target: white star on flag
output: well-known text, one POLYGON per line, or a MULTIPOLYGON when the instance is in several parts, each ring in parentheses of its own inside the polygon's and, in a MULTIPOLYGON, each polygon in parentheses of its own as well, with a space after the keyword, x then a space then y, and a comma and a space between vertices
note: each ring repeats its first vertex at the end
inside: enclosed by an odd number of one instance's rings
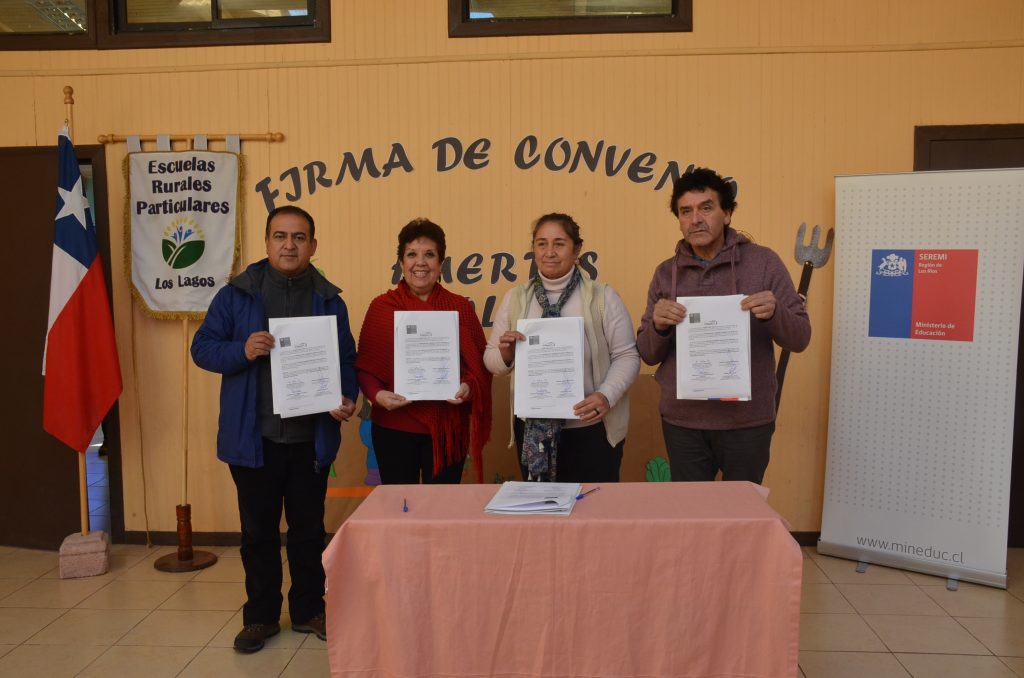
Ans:
POLYGON ((58 185, 58 193, 63 202, 62 208, 56 217, 56 221, 66 216, 74 216, 79 222, 84 230, 86 227, 86 221, 85 212, 88 207, 88 203, 86 198, 82 189, 82 180, 80 176, 77 181, 69 192, 58 185))

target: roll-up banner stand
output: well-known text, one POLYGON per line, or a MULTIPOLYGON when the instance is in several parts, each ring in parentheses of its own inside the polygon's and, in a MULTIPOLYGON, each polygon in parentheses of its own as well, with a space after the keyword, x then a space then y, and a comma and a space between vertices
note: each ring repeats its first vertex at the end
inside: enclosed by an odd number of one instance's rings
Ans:
POLYGON ((1018 340, 1024 267, 1024 169, 837 177, 836 182, 836 271, 828 446, 820 553, 1005 588, 1008 516, 1018 340))

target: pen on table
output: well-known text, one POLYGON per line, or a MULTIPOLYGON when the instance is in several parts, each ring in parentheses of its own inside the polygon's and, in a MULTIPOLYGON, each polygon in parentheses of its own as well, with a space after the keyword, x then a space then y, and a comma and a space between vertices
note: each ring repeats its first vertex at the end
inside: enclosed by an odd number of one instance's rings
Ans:
POLYGON ((403 498, 403 512, 408 512, 409 510, 408 504, 406 498, 403 498))
POLYGON ((600 489, 600 486, 591 489, 576 496, 576 500, 580 500, 584 498, 588 495, 600 489))

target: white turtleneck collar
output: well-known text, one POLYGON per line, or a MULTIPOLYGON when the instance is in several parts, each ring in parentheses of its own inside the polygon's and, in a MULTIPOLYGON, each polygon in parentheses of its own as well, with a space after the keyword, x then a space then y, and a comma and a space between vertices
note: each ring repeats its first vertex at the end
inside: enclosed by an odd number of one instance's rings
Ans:
POLYGON ((575 265, 563 276, 555 279, 551 279, 547 278, 538 271, 538 274, 545 290, 550 293, 561 292, 568 284, 575 270, 575 265))

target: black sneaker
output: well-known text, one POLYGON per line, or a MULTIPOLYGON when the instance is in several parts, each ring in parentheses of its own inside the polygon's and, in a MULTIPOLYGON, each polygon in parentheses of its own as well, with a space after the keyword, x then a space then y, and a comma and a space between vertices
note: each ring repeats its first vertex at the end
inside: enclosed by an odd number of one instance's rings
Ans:
POLYGON ((243 628, 236 636, 234 640, 234 650, 245 653, 252 653, 258 651, 263 648, 266 640, 280 632, 280 627, 278 623, 271 624, 250 624, 243 626, 243 628))
POLYGON ((325 613, 321 612, 303 623, 293 623, 292 630, 301 633, 314 633, 321 641, 327 641, 325 613))

